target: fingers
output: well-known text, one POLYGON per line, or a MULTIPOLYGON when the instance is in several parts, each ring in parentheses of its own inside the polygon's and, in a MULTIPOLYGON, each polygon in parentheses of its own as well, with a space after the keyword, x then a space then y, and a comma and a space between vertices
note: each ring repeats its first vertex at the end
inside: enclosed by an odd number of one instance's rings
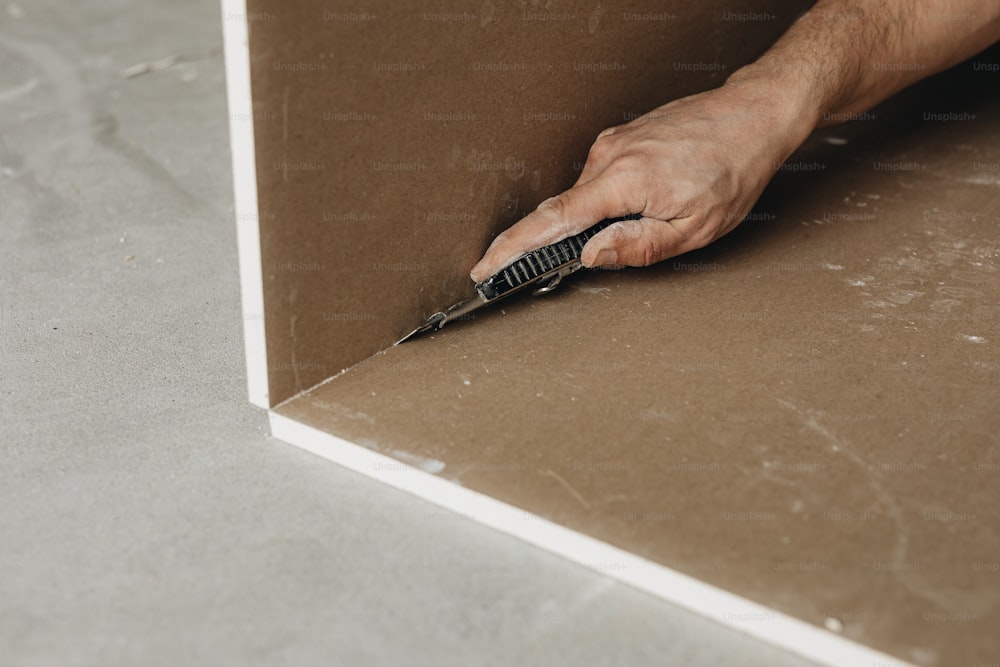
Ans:
POLYGON ((537 209, 497 237, 487 250, 483 258, 473 268, 470 273, 472 279, 477 282, 485 280, 524 253, 555 242, 582 231, 608 217, 619 217, 643 210, 644 203, 631 201, 628 194, 633 188, 620 186, 616 179, 600 178, 576 186, 557 196, 542 202, 537 209))
POLYGON ((582 254, 582 262, 586 267, 633 266, 647 266, 705 245, 710 241, 701 234, 692 234, 692 226, 688 218, 664 221, 652 218, 642 218, 638 220, 621 221, 603 230, 587 243, 582 254))

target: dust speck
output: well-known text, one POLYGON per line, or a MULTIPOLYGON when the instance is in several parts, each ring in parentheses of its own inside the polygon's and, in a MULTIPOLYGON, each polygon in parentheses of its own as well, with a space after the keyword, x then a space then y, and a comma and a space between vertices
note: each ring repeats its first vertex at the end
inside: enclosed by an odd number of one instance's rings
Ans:
POLYGON ((982 336, 961 334, 960 338, 969 342, 980 344, 985 343, 986 339, 982 336))
POLYGON ((393 457, 409 465, 431 474, 437 474, 444 470, 447 465, 443 462, 432 458, 424 457, 401 450, 391 450, 390 452, 393 457))
POLYGON ((906 305, 915 298, 925 295, 924 292, 908 290, 894 290, 885 296, 887 300, 898 305, 906 305))
POLYGON ((911 654, 916 662, 922 665, 932 665, 938 661, 938 655, 934 650, 923 647, 913 647, 911 650, 911 654))
POLYGON ((588 21, 588 29, 591 34, 595 34, 600 26, 600 22, 606 12, 605 8, 599 3, 591 14, 588 21))
POLYGON ((826 618, 824 622, 826 629, 830 631, 838 634, 842 632, 843 628, 843 624, 840 620, 835 617, 830 616, 826 618))
POLYGON ((481 6, 480 15, 480 25, 484 27, 485 26, 492 22, 495 14, 496 6, 492 0, 485 0, 481 6))
POLYGON ((978 174, 971 177, 961 179, 962 182, 975 185, 982 185, 993 186, 1000 185, 1000 179, 993 177, 988 174, 978 174))

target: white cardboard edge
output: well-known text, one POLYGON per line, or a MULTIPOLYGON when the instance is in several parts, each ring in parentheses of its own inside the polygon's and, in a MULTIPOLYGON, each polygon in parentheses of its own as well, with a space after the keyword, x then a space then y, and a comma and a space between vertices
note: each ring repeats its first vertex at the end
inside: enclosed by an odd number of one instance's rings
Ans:
POLYGON ((246 0, 221 0, 233 181, 237 234, 248 394, 250 402, 264 408, 271 407, 269 402, 263 288, 263 272, 260 239, 251 87, 246 0))
POLYGON ((275 437, 350 469, 431 502, 646 592, 753 637, 828 667, 914 667, 908 663, 673 570, 490 497, 269 410, 270 429, 275 437))

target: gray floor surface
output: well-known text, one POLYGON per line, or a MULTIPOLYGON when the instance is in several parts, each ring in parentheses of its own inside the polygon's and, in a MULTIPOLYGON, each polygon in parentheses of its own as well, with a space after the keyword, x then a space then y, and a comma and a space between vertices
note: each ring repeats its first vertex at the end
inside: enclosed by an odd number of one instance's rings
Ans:
POLYGON ((0 476, 0 666, 9 667, 52 665, 764 665, 780 667, 807 663, 268 437, 265 414, 246 401, 219 9, 214 0, 29 1, 0 3, 0 476), (133 76, 127 67, 180 55, 170 67, 133 76))

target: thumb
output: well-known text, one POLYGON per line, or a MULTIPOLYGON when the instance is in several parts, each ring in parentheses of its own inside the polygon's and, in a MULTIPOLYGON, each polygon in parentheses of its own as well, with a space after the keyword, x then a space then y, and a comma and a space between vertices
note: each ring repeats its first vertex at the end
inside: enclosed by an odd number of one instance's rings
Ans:
POLYGON ((621 194, 624 190, 606 178, 599 177, 584 184, 575 186, 557 196, 543 201, 536 210, 496 237, 481 260, 472 269, 470 273, 472 279, 477 282, 485 280, 525 253, 583 231, 606 218, 619 217, 642 210, 630 210, 636 205, 621 194))

